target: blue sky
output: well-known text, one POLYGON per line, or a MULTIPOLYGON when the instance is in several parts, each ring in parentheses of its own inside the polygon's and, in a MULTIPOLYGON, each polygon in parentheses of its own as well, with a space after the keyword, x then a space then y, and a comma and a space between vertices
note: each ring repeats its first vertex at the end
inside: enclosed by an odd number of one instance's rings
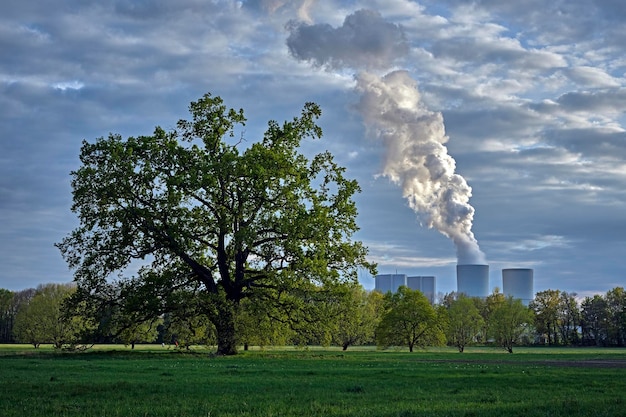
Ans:
MULTIPOLYGON (((488 1, 432 0, 338 1, 334 0, 178 1, 6 1, 0 19, 0 287, 17 290, 48 282, 69 282, 72 276, 54 245, 77 225, 71 206, 70 171, 77 168, 80 143, 116 132, 126 137, 151 133, 157 124, 168 130, 187 115, 187 105, 207 92, 221 96, 229 107, 244 108, 248 121, 244 138, 249 142, 259 139, 269 119, 281 121, 297 115, 305 102, 314 101, 322 107, 323 140, 304 144, 305 152, 331 151, 363 189, 357 197, 360 231, 357 237, 367 245, 380 273, 435 275, 439 292, 454 291, 457 250, 452 239, 438 232, 436 218, 460 219, 464 235, 476 240, 491 270, 491 287, 501 286, 501 268, 528 267, 535 269, 535 290, 560 289, 586 296, 624 285, 626 245, 626 11, 619 1, 488 1), (432 150, 443 174, 435 182, 422 176, 432 150), (441 190, 451 190, 452 212, 442 212, 441 190)), ((366 288, 373 288, 373 279, 363 274, 361 280, 366 288)))

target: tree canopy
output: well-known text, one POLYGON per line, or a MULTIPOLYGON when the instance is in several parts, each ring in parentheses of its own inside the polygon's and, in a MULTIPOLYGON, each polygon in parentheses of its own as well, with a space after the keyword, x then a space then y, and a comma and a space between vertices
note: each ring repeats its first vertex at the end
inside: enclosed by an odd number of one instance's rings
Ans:
POLYGON ((344 177, 345 169, 337 165, 329 152, 322 152, 309 159, 298 151, 303 138, 319 139, 323 133, 316 123, 322 112, 315 103, 306 103, 299 117, 281 124, 270 120, 264 138, 248 146, 236 132, 246 121, 242 110, 227 109, 221 98, 207 94, 190 105, 191 120, 180 120, 171 132, 156 126, 153 135, 124 138, 115 133, 91 143, 84 140, 80 154, 81 167, 72 173, 73 209, 79 219, 80 225, 57 245, 70 267, 74 269, 78 290, 74 298, 109 308, 93 310, 109 311, 112 303, 118 308, 149 313, 171 311, 191 303, 210 318, 217 331, 218 354, 236 354, 235 324, 238 306, 243 299, 252 298, 279 305, 292 297, 301 297, 315 287, 346 282, 355 282, 359 267, 374 268, 365 259, 366 247, 351 238, 358 229, 356 222, 357 208, 351 197, 360 190, 356 181, 344 177))
POLYGON ((490 327, 490 332, 496 343, 506 349, 509 353, 513 353, 513 346, 518 343, 523 333, 527 331, 528 325, 532 322, 533 318, 532 311, 527 307, 523 305, 522 301, 509 296, 504 299, 493 311, 491 317, 492 323, 490 327))
POLYGON ((447 338, 449 342, 458 348, 459 352, 463 352, 466 346, 475 341, 484 325, 484 321, 473 299, 468 297, 461 293, 457 299, 452 301, 450 306, 447 310, 448 317, 447 334, 447 338))
POLYGON ((378 346, 408 346, 411 353, 416 346, 436 346, 445 343, 445 336, 441 328, 441 322, 440 318, 426 296, 420 291, 411 289, 405 286, 401 286, 396 293, 386 293, 384 301, 384 311, 377 328, 376 337, 378 346))

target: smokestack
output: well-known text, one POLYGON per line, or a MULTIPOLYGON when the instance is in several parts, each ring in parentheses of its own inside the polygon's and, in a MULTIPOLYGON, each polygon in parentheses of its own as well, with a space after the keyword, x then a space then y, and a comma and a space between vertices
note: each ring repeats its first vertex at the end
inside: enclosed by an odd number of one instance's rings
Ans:
POLYGON ((457 292, 472 297, 477 297, 486 298, 489 294, 489 266, 485 264, 460 264, 456 266, 457 274, 457 292))
POLYGON ((471 188, 462 176, 455 172, 456 162, 448 153, 445 144, 448 140, 441 113, 428 110, 422 103, 415 81, 404 71, 394 71, 381 78, 373 74, 363 73, 357 76, 357 89, 362 95, 358 107, 369 131, 383 142, 386 149, 386 156, 382 174, 401 187, 403 194, 423 225, 436 229, 455 242, 458 264, 486 264, 485 260, 472 231, 474 209, 469 203, 471 188))

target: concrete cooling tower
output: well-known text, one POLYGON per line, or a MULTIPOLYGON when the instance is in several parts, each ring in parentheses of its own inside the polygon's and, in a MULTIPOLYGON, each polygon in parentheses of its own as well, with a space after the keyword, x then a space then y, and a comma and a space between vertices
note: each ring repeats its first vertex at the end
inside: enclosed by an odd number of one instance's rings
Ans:
POLYGON ((457 265, 457 292, 472 297, 479 297, 486 298, 489 294, 489 265, 471 264, 463 264, 461 265, 457 265))
POLYGON ((533 269, 521 268, 512 268, 510 269, 503 269, 502 272, 503 292, 505 296, 511 296, 516 299, 520 299, 526 307, 534 297, 533 286, 533 278, 534 274, 533 269))

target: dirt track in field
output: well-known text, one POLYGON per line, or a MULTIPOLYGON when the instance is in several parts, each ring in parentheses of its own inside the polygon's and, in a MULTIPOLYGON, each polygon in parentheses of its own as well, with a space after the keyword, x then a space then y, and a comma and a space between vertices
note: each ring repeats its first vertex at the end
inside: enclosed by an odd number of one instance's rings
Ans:
POLYGON ((466 365, 477 364, 494 364, 519 365, 548 366, 566 367, 589 368, 626 368, 626 360, 613 359, 601 360, 603 359, 583 360, 530 360, 526 361, 522 360, 505 360, 491 361, 451 359, 452 360, 440 360, 428 361, 430 362, 451 363, 468 364, 466 365))

